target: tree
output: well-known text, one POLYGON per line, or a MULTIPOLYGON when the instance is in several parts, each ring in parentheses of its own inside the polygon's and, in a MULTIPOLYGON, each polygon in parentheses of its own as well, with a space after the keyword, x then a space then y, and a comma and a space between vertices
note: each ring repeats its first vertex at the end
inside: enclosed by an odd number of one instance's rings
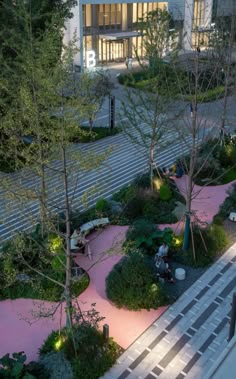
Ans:
MULTIPOLYGON (((77 0, 45 0, 37 2, 29 0, 25 1, 1 0, 0 5, 0 21, 1 25, 0 38, 0 58, 3 65, 8 68, 8 75, 11 70, 11 76, 5 77, 5 69, 1 73, 1 81, 4 83, 5 78, 9 82, 12 76, 12 84, 13 88, 20 78, 21 72, 19 72, 18 57, 27 46, 28 40, 28 33, 25 21, 27 16, 26 9, 30 18, 32 38, 41 38, 48 29, 49 26, 55 30, 53 48, 58 53, 50 56, 51 64, 55 64, 60 56, 62 49, 62 44, 63 32, 65 21, 73 16, 71 9, 75 4, 77 0), (18 72, 18 76, 13 74, 18 72)), ((0 105, 0 116, 5 110, 4 104, 10 104, 11 100, 10 95, 3 84, 0 89, 1 100, 0 105)))
POLYGON ((174 29, 172 20, 170 15, 166 9, 163 10, 159 8, 155 10, 150 12, 138 21, 137 26, 142 36, 142 42, 141 47, 143 52, 141 58, 136 50, 136 55, 141 65, 145 67, 145 60, 148 64, 151 74, 155 75, 158 71, 159 65, 165 56, 170 54, 172 57, 176 51, 178 43, 177 42, 177 34, 174 29), (142 64, 143 58, 144 62, 142 64))
MULTIPOLYGON (((69 140, 71 133, 78 129, 82 114, 84 115, 86 107, 76 96, 72 96, 69 100, 64 96, 68 78, 67 68, 73 56, 73 43, 63 50, 63 54, 58 60, 57 37, 57 31, 54 27, 54 17, 49 24, 44 33, 34 35, 33 29, 31 9, 24 1, 19 9, 15 8, 15 17, 20 17, 24 28, 22 50, 17 51, 15 59, 17 70, 16 74, 9 65, 3 65, 4 80, 3 85, 11 100, 10 104, 6 103, 1 120, 1 133, 7 137, 1 147, 1 154, 14 159, 16 168, 21 170, 17 181, 8 177, 0 183, 6 194, 10 192, 13 199, 18 199, 25 212, 28 212, 27 203, 33 200, 39 202, 41 207, 41 223, 43 232, 41 237, 42 259, 44 259, 43 252, 49 247, 45 237, 51 232, 56 233, 62 242, 62 252, 53 251, 58 262, 65 274, 65 283, 61 282, 52 278, 33 265, 28 263, 21 252, 25 249, 25 245, 20 238, 18 247, 23 263, 39 275, 46 277, 61 287, 66 305, 67 327, 72 325, 72 306, 71 277, 72 257, 70 245, 71 231, 71 219, 73 199, 72 182, 78 185, 78 173, 98 168, 103 162, 107 156, 107 151, 95 156, 91 152, 87 156, 83 151, 73 152, 70 148, 69 140), (59 204, 54 200, 49 188, 50 175, 57 175, 62 182, 56 189, 61 195, 61 200, 59 204), (55 227, 52 216, 62 211, 65 215, 65 230, 64 234, 55 227), (40 181, 40 185, 24 182, 24 176, 29 168, 35 172, 35 179, 40 181), (26 145, 22 142, 23 136, 32 136, 32 143, 26 145), (11 75, 18 78, 13 89, 11 75), (60 108, 60 115, 53 116, 54 111, 60 108), (58 166, 52 160, 56 158, 60 162, 58 166)), ((37 217, 31 221, 33 225, 38 221, 37 217)), ((5 42, 11 44, 11 39, 5 42)), ((55 18, 60 17, 55 13, 55 18)), ((30 250, 26 250, 29 255, 30 250)))
MULTIPOLYGON (((170 29, 171 25, 171 17, 166 9, 158 9, 148 13, 138 22, 138 27, 142 36, 142 56, 140 56, 136 50, 136 55, 141 68, 143 71, 140 75, 143 79, 144 84, 143 88, 137 86, 137 88, 146 90, 146 92, 138 91, 127 91, 126 99, 122 103, 122 115, 128 117, 128 123, 123 127, 124 132, 144 153, 147 157, 149 166, 150 176, 150 185, 153 190, 153 170, 155 166, 156 154, 168 144, 173 143, 176 137, 171 138, 168 134, 170 122, 173 120, 173 111, 176 118, 176 113, 173 109, 173 87, 166 85, 169 75, 173 75, 168 64, 163 61, 168 52, 168 59, 171 61, 175 59, 177 51, 177 35, 174 29, 170 29)), ((135 75, 131 75, 129 81, 135 83, 135 75)), ((157 171, 160 176, 157 166, 157 171)))
MULTIPOLYGON (((177 83, 182 100, 189 99, 190 103, 183 107, 182 117, 183 124, 179 130, 180 137, 186 141, 189 151, 189 159, 183 159, 185 171, 188 175, 186 186, 186 201, 185 226, 183 247, 184 251, 188 249, 190 232, 192 229, 192 223, 197 220, 192 210, 192 201, 199 193, 194 188, 194 182, 207 165, 209 160, 216 149, 220 142, 220 130, 224 130, 224 122, 227 111, 227 101, 229 93, 229 81, 231 69, 231 59, 225 58, 231 56, 232 43, 231 32, 222 39, 217 37, 214 42, 210 39, 209 51, 204 54, 197 50, 191 57, 187 57, 180 62, 174 63, 177 78, 176 83, 177 83), (217 87, 220 91, 215 93, 215 98, 212 100, 217 100, 223 96, 223 107, 221 120, 208 120, 207 117, 201 109, 201 105, 204 103, 207 92, 213 90, 213 95, 217 87), (185 67, 188 77, 187 85, 181 81, 178 74, 180 66, 185 67), (225 50, 223 61, 219 59, 215 59, 215 55, 221 54, 221 49, 225 50), (205 144, 208 148, 205 154, 200 154, 201 146, 205 144), (190 142, 186 140, 186 136, 190 136, 190 142)), ((213 182, 211 176, 211 172, 209 169, 209 180, 205 182, 205 185, 213 182)))

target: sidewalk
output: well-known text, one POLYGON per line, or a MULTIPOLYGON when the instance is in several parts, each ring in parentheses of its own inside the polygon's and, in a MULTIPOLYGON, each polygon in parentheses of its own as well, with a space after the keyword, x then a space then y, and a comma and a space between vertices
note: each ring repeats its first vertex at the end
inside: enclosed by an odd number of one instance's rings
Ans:
MULTIPOLYGON (((102 379, 158 379, 204 379, 207 373, 213 366, 217 357, 228 347, 227 339, 228 335, 232 296, 236 285, 236 243, 224 254, 157 320, 152 324, 148 330, 133 343, 119 359, 116 364, 102 379)), ((212 187, 205 187, 195 200, 193 206, 200 218, 207 222, 211 222, 214 215, 226 196, 226 192, 230 184, 222 186, 212 187)), ((184 193, 186 177, 176 180, 177 185, 184 193)), ((232 375, 226 379, 235 379, 235 373, 231 371, 232 375)), ((195 190, 201 188, 196 185, 195 190)))
POLYGON ((114 367, 102 379, 138 379, 154 379, 158 378, 165 379, 204 379, 207 373, 219 355, 227 346, 227 340, 229 329, 229 324, 232 294, 236 284, 235 264, 236 260, 236 243, 191 287, 125 352, 114 367))

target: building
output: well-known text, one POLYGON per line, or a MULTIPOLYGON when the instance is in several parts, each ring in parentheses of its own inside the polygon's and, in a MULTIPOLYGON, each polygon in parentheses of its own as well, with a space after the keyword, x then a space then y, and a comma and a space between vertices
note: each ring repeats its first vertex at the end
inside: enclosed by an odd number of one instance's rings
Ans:
POLYGON ((139 18, 143 17, 148 12, 160 8, 167 8, 175 14, 176 19, 183 20, 183 13, 179 12, 178 5, 181 4, 183 9, 184 0, 161 1, 157 2, 155 1, 143 2, 139 0, 134 1, 130 0, 79 0, 77 5, 73 10, 74 17, 67 22, 64 42, 66 43, 73 38, 74 33, 77 35, 79 51, 75 59, 75 65, 89 67, 95 66, 97 64, 124 61, 126 57, 134 57, 134 49, 140 49, 141 37, 138 32, 136 24, 139 18))
POLYGON ((92 67, 98 64, 106 64, 110 62, 114 62, 125 61, 125 57, 134 57, 134 52, 136 48, 141 56, 141 37, 138 32, 136 22, 148 12, 160 8, 167 8, 174 20, 177 27, 181 32, 182 37, 181 42, 184 49, 188 51, 194 49, 198 46, 202 46, 207 43, 209 34, 214 26, 215 19, 220 16, 229 16, 236 11, 236 0, 183 0, 153 1, 143 2, 139 0, 97 0, 78 0, 78 4, 73 10, 74 17, 67 21, 64 41, 66 43, 73 38, 74 33, 77 35, 79 52, 75 58, 75 65, 82 67, 92 67))
POLYGON ((202 45, 206 44, 210 33, 214 30, 216 18, 219 17, 228 17, 236 13, 236 0, 185 0, 184 18, 183 35, 183 46, 186 50, 190 50, 202 45))

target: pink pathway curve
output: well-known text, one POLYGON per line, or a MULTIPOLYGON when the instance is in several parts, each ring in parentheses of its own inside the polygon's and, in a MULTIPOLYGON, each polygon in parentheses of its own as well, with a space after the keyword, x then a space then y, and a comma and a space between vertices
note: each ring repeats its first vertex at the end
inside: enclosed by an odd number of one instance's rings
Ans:
MULTIPOLYGON (((109 226, 101 233, 93 233, 90 237, 93 256, 93 262, 89 261, 86 257, 79 257, 76 260, 80 265, 89 271, 90 279, 90 285, 86 290, 79 298, 80 305, 83 310, 89 309, 92 303, 96 303, 96 309, 100 312, 101 316, 106 316, 104 323, 108 323, 110 327, 110 334, 123 348, 127 348, 131 343, 165 311, 166 307, 162 307, 157 310, 133 312, 122 309, 118 309, 111 304, 106 297, 105 288, 105 280, 109 272, 112 268, 122 257, 121 246, 121 242, 124 238, 127 227, 115 226, 109 226)), ((29 360, 33 360, 37 359, 38 350, 49 333, 59 328, 60 311, 57 312, 53 320, 47 319, 41 319, 37 322, 31 325, 24 320, 27 319, 32 320, 31 311, 36 311, 40 306, 49 307, 54 304, 40 301, 35 301, 28 299, 20 299, 16 300, 8 300, 0 302, 0 357, 7 353, 12 353, 15 351, 25 351, 29 360)), ((211 222, 214 214, 218 212, 219 206, 224 200, 227 195, 227 191, 231 184, 214 187, 205 187, 199 194, 193 202, 193 208, 197 211, 198 217, 207 222, 211 222)), ((183 194, 185 193, 187 176, 180 179, 176 179, 176 183, 183 194)), ((195 186, 195 190, 199 191, 199 186, 195 186)), ((173 227, 175 225, 167 225, 173 227)), ((64 317, 62 322, 65 322, 64 317)))

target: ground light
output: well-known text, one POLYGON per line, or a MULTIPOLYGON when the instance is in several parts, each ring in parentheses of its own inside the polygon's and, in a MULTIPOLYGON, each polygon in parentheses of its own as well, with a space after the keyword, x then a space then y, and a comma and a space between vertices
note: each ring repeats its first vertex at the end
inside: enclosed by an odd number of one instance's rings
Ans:
POLYGON ((154 186, 156 190, 160 190, 160 188, 162 184, 162 180, 159 178, 157 178, 153 180, 154 186))

